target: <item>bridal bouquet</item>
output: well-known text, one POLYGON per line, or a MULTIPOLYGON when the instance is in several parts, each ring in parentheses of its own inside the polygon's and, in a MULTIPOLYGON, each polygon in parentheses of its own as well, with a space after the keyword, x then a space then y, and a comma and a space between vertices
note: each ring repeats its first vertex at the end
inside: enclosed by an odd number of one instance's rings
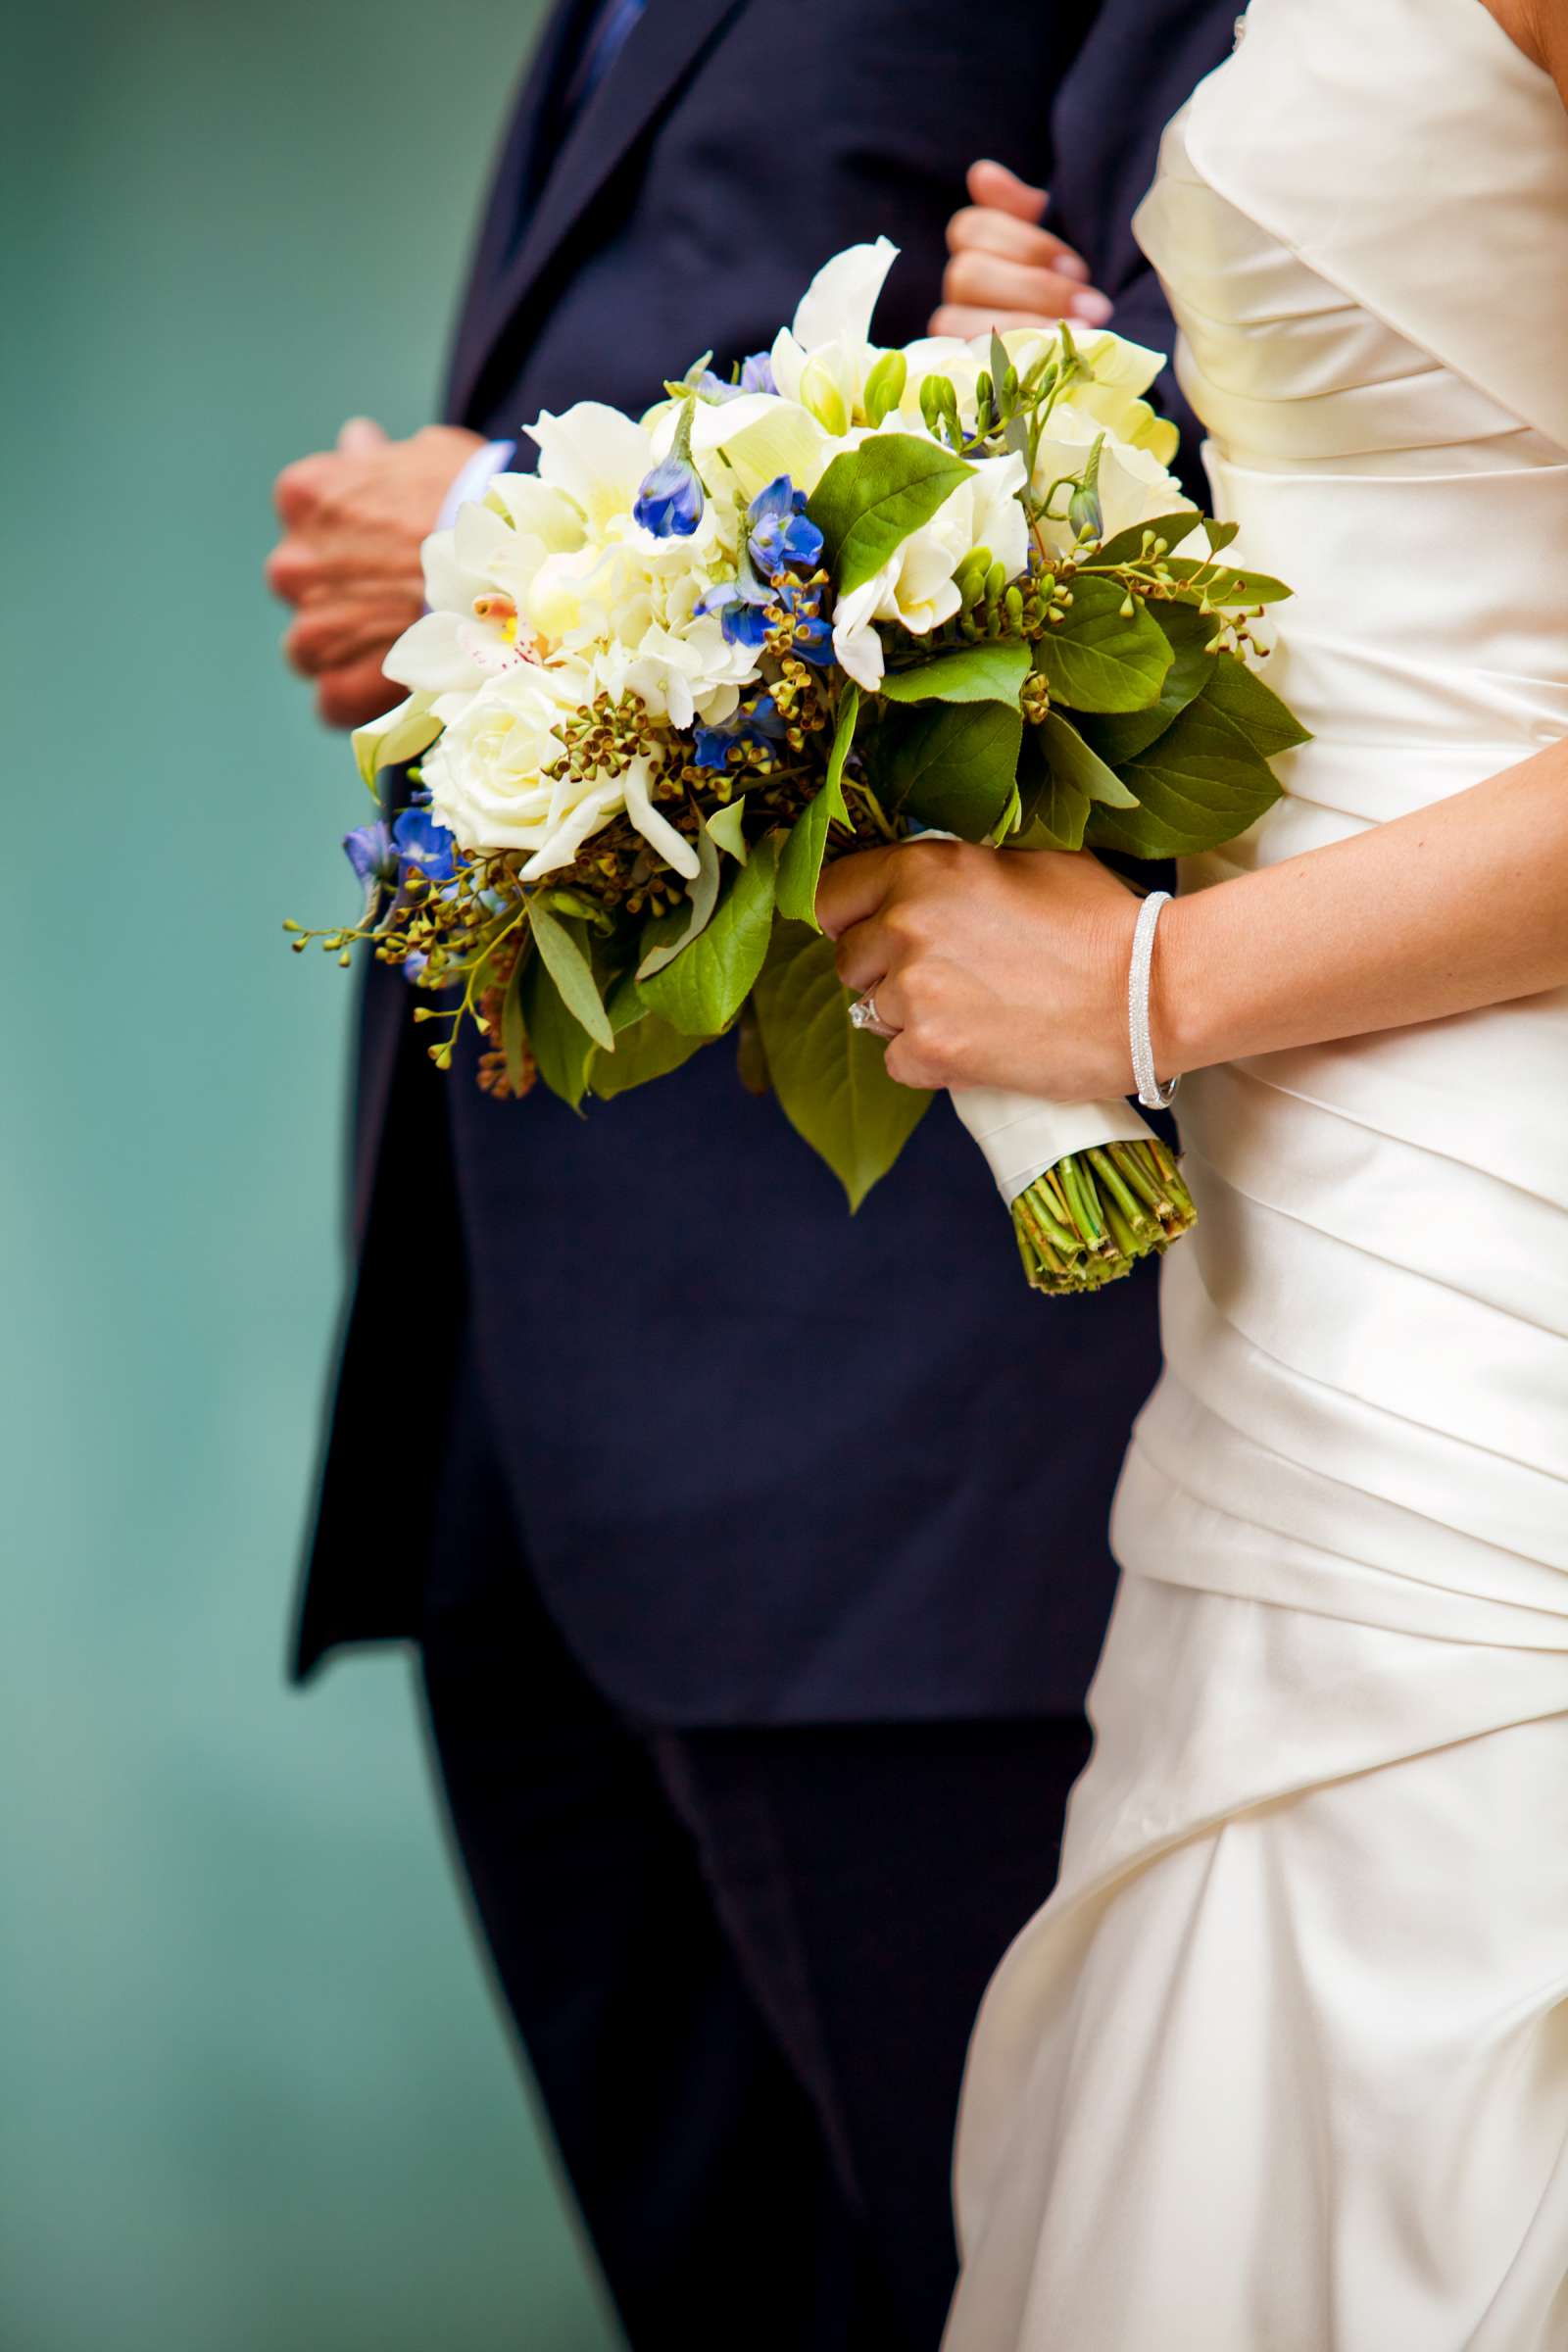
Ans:
MULTIPOLYGON (((1269 759, 1304 738, 1255 672, 1250 622, 1283 586, 1221 561, 1231 534, 1188 505, 1167 469, 1177 436, 1143 400, 1160 359, 1109 333, 1016 331, 978 345, 941 338, 884 350, 869 340, 872 309, 896 250, 884 240, 828 263, 772 347, 721 381, 703 360, 639 421, 593 403, 537 419, 538 472, 501 477, 424 549, 428 611, 394 647, 385 667, 410 698, 355 739, 363 777, 410 761, 411 806, 359 826, 344 844, 366 897, 360 921, 314 937, 346 961, 359 940, 416 983, 443 1068, 466 1022, 480 1032, 479 1084, 503 1099, 544 1084, 574 1106, 659 1078, 721 1036, 734 1035, 743 1081, 767 1090, 858 1203, 896 1157, 932 1100, 889 1080, 878 1041, 854 1025, 813 907, 823 858, 930 830, 1001 846, 1111 849, 1156 859, 1215 846, 1247 828, 1279 795, 1269 759)), ((1029 1280, 1048 1292, 1095 1288, 1186 1228, 1194 1212, 1172 1157, 1124 1104, 1062 1106, 993 1094, 956 1098, 1008 1201, 1029 1280)))

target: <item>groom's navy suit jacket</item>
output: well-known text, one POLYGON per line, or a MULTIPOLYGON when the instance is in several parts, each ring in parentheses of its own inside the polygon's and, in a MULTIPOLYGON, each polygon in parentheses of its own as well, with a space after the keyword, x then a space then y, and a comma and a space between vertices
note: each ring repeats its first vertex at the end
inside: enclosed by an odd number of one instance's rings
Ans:
MULTIPOLYGON (((301 1671, 336 1642, 418 1634, 429 1498, 456 1354, 469 1347, 529 1558, 547 1604, 597 1683, 638 1719, 685 1725, 1032 1715, 1079 1708, 1109 1608, 1106 1510, 1130 1421, 1157 1369, 1152 1270, 1088 1300, 1045 1301, 1026 1291, 1005 1215, 973 1144, 939 1098, 897 1167, 853 1219, 835 1181, 767 1100, 744 1092, 729 1043, 706 1049, 680 1073, 576 1117, 552 1097, 496 1104, 461 1064, 443 1079, 426 1064, 402 977, 373 967, 365 995, 356 1139, 358 1268, 298 1641, 301 1671)), ((504 149, 456 341, 447 414, 492 435, 589 397, 638 411, 705 348, 720 367, 769 342, 818 266, 843 245, 886 232, 904 248, 877 318, 885 341, 920 334, 940 286, 944 226, 973 157, 992 154, 1054 189, 1060 230, 1083 244, 1126 332, 1168 349, 1169 318, 1127 229, 1164 121, 1227 45, 1231 0, 1005 0, 980 18, 947 0, 655 0, 576 117, 564 117, 572 58, 595 12, 567 6, 550 23, 504 149)))

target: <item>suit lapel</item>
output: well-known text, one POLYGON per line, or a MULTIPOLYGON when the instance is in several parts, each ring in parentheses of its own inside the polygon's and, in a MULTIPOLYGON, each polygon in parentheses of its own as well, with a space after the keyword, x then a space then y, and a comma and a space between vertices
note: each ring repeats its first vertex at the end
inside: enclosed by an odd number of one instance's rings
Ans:
POLYGON ((454 363, 449 414, 460 417, 469 409, 498 339, 517 314, 594 199, 663 106, 704 48, 747 0, 651 0, 646 13, 633 28, 613 66, 571 124, 539 191, 532 217, 512 259, 504 259, 507 231, 527 200, 527 161, 540 150, 540 113, 551 96, 572 9, 563 7, 546 36, 549 65, 541 51, 522 105, 528 119, 509 145, 488 213, 454 363))
POLYGON ((582 11, 576 0, 558 0, 544 28, 512 112, 510 127, 498 157, 453 340, 448 388, 448 416, 459 416, 489 343, 497 281, 548 151, 546 136, 551 96, 558 91, 582 11))

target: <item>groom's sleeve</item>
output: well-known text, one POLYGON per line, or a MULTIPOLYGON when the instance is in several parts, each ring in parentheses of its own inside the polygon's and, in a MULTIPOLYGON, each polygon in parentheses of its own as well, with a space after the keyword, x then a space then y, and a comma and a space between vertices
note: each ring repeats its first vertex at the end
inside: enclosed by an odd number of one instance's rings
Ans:
MULTIPOLYGON (((1162 132, 1200 81, 1229 54, 1234 42, 1238 0, 1106 0, 1060 86, 1053 115, 1054 170, 1050 224, 1089 262, 1094 281, 1115 305, 1114 331, 1170 355, 1176 333, 1161 287, 1132 234, 1132 218, 1154 176, 1162 132)), ((1183 429, 1179 470, 1193 494, 1203 495, 1200 430, 1167 366, 1157 387, 1156 399, 1183 429)))

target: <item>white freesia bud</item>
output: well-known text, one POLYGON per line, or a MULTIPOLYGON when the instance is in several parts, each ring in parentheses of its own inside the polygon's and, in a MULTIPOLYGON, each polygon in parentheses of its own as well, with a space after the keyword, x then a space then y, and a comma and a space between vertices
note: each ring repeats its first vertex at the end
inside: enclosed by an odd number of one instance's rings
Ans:
POLYGON ((833 435, 840 436, 849 431, 853 387, 848 389, 835 378, 835 372, 824 357, 813 355, 807 359, 801 373, 799 397, 803 406, 833 435))

